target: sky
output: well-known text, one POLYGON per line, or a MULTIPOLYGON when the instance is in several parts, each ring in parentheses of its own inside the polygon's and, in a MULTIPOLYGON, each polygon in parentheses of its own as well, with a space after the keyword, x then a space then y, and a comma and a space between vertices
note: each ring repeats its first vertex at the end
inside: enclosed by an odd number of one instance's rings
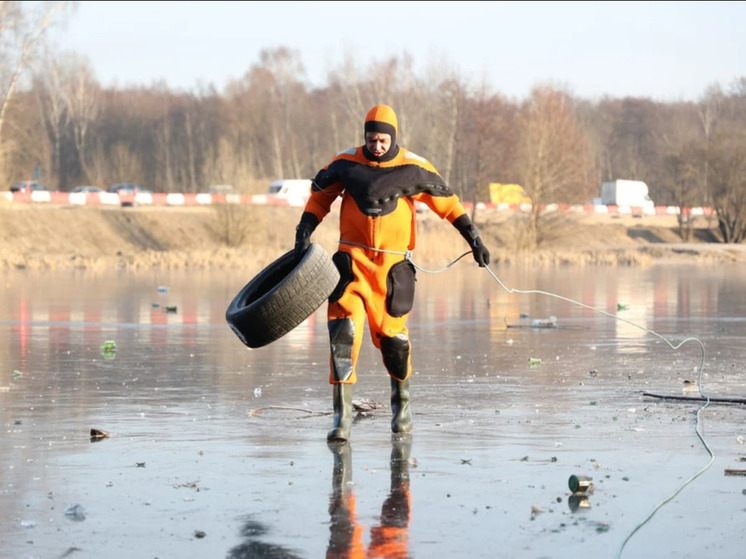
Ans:
POLYGON ((486 82, 492 91, 516 99, 527 98, 535 85, 552 85, 584 99, 635 96, 666 102, 698 100, 712 84, 728 89, 737 78, 746 77, 746 2, 351 2, 347 1, 265 2, 114 2, 80 1, 51 36, 57 49, 86 56, 100 84, 106 87, 150 86, 163 81, 173 90, 191 91, 209 84, 221 91, 229 81, 241 78, 252 65, 259 63, 261 50, 285 47, 299 52, 309 86, 324 86, 328 72, 352 56, 360 69, 395 56, 410 55, 419 75, 438 64, 475 86, 486 82))

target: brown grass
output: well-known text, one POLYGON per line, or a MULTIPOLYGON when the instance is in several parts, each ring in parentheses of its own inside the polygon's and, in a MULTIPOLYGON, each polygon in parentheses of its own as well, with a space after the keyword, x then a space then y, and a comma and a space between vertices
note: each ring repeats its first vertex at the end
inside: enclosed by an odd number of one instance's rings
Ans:
MULTIPOLYGON (((150 207, 127 208, 51 206, 10 203, 0 199, 0 268, 50 269, 63 268, 100 269, 150 269, 235 268, 257 271, 294 246, 294 229, 303 209, 264 206, 150 207)), ((525 217, 503 212, 477 216, 477 223, 495 263, 530 263, 544 265, 645 265, 661 261, 745 262, 744 247, 700 242, 681 244, 674 217, 620 218, 582 214, 558 214, 543 221, 541 246, 531 251, 526 245, 523 230, 525 217)), ((422 266, 443 267, 468 250, 460 235, 447 223, 430 214, 421 214, 418 218, 418 237, 414 260, 422 266)), ((331 252, 336 251, 338 214, 333 211, 314 233, 313 240, 331 252)))

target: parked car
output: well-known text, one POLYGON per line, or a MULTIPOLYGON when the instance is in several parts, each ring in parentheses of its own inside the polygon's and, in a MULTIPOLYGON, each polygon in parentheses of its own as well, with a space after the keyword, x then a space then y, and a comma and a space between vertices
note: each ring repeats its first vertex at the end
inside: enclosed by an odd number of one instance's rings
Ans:
POLYGON ((282 200, 292 206, 303 207, 311 194, 312 181, 305 179, 285 179, 272 182, 268 187, 266 194, 269 200, 275 199, 282 200))
POLYGON ((74 188, 69 192, 74 193, 87 193, 85 194, 94 193, 100 193, 104 191, 100 188, 95 186, 79 186, 74 188))
POLYGON ((121 205, 124 207, 129 207, 141 204, 141 203, 148 204, 152 203, 152 198, 148 197, 153 193, 149 190, 144 188, 140 185, 136 183, 117 183, 106 189, 110 193, 114 193, 119 196, 121 205))
POLYGON ((138 184, 134 183, 118 183, 111 186, 107 189, 109 193, 126 194, 134 194, 138 192, 147 192, 143 187, 138 184))
POLYGON ((10 192, 27 193, 34 191, 48 191, 49 189, 36 181, 21 181, 14 184, 10 187, 10 192))

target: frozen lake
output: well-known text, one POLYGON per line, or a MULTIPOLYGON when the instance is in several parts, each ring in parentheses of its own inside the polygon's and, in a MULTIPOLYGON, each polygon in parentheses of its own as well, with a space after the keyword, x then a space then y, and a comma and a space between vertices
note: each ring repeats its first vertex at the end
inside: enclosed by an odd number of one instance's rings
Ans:
MULTIPOLYGON (((415 426, 411 438, 391 441, 389 406, 355 422, 349 447, 331 450, 324 439, 331 422, 325 306, 285 337, 263 348, 249 351, 228 328, 223 317, 229 301, 250 278, 218 272, 113 273, 20 271, 2 274, 0 296, 0 420, 0 558, 97 557, 313 558, 324 557, 600 557, 741 558, 746 540, 746 477, 725 475, 725 470, 746 469, 746 405, 713 403, 700 413, 699 429, 714 458, 696 434, 698 402, 656 399, 642 393, 694 397, 703 358, 702 391, 712 398, 745 399, 746 275, 741 267, 664 265, 641 268, 492 268, 499 280, 465 261, 440 274, 418 273, 416 303, 409 322, 413 348, 412 404, 415 426), (582 498, 567 489, 570 475, 591 476, 595 491, 582 498), (90 429, 106 430, 112 437, 91 441, 90 429), (553 316, 555 328, 542 327, 553 316)), ((388 404, 388 380, 379 356, 366 338, 361 355, 354 396, 388 404)))

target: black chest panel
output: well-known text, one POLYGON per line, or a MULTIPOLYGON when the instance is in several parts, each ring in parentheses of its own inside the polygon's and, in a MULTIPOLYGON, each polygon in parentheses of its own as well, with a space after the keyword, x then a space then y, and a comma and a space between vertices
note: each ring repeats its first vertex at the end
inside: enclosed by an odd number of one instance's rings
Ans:
POLYGON ((404 165, 386 168, 369 166, 346 160, 339 160, 332 163, 326 170, 319 173, 314 181, 317 187, 322 189, 336 183, 341 183, 346 193, 351 196, 362 213, 373 217, 389 214, 395 210, 399 198, 426 192, 434 196, 449 196, 453 193, 444 183, 440 176, 417 165, 404 165))

